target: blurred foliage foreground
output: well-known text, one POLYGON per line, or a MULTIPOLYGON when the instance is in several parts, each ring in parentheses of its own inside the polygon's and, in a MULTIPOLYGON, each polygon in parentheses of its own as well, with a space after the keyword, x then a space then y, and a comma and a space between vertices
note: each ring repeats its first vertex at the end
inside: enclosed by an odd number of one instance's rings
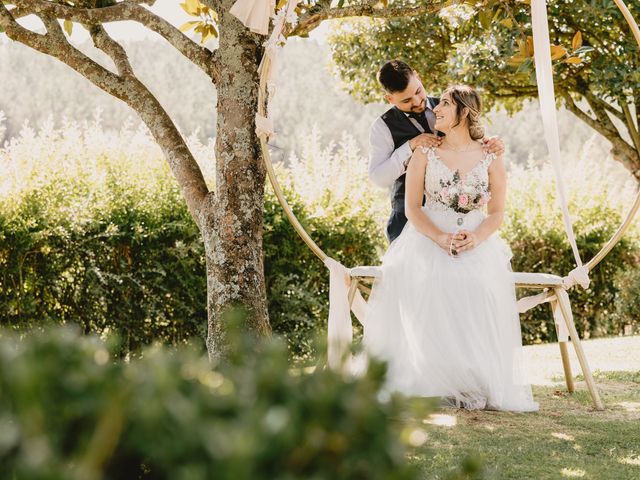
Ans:
POLYGON ((154 346, 143 350, 141 357, 127 362, 115 359, 119 347, 112 339, 106 343, 68 327, 54 327, 43 332, 23 335, 0 331, 0 478, 26 480, 162 479, 173 480, 264 480, 418 479, 418 467, 407 462, 408 447, 424 445, 427 435, 413 419, 420 410, 426 412, 433 407, 427 402, 417 408, 409 408, 400 397, 392 396, 383 401, 377 400, 385 369, 375 363, 362 378, 344 378, 333 371, 318 369, 310 373, 290 368, 285 341, 273 340, 258 343, 236 333, 232 340, 238 353, 223 362, 210 362, 199 348, 154 346))
MULTIPOLYGON (((37 131, 28 127, 0 149, 0 325, 16 330, 44 324, 77 323, 85 333, 117 333, 122 339, 120 355, 134 353, 155 340, 167 344, 180 344, 195 336, 204 339, 206 326, 206 279, 202 241, 159 150, 147 132, 124 124, 121 132, 106 132, 98 120, 92 123, 68 123, 57 129, 47 122, 37 131)), ((367 178, 367 163, 351 137, 323 144, 316 130, 305 139, 299 153, 278 169, 288 200, 312 237, 330 255, 349 266, 377 264, 387 244, 382 231, 389 207, 384 192, 372 186, 367 178)), ((318 331, 325 332, 328 309, 328 275, 325 267, 296 235, 270 189, 266 190, 264 217, 265 268, 270 318, 274 330, 286 336, 289 350, 297 359, 312 360, 315 355, 312 339, 318 331)), ((551 167, 525 166, 510 165, 508 212, 501 233, 514 250, 514 271, 539 271, 566 275, 574 265, 555 198, 551 167)), ((592 286, 585 292, 576 287, 571 294, 579 333, 585 337, 637 332, 640 324, 636 297, 640 289, 638 228, 634 229, 592 274, 592 286)), ((580 161, 568 162, 565 170, 578 244, 584 259, 590 259, 617 228, 637 189, 634 182, 608 184, 614 166, 610 160, 592 157, 586 149, 580 161)), ((523 314, 523 341, 529 343, 552 341, 556 336, 547 305, 523 314)), ((211 147, 192 137, 188 141, 212 186, 214 162, 211 147)))

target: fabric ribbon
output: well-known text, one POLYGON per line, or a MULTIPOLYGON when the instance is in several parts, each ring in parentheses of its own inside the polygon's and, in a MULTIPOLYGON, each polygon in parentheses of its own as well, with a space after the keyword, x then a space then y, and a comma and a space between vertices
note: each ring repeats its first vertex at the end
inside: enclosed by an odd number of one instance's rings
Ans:
POLYGON ((569 332, 559 304, 560 299, 556 299, 552 304, 552 309, 554 318, 554 322, 556 326, 557 337, 559 342, 567 342, 569 337, 569 332))
POLYGON ((266 136, 268 140, 268 138, 275 136, 274 128, 272 120, 259 114, 256 114, 255 119, 256 130, 255 131, 259 138, 262 135, 266 136))
POLYGON ((546 142, 548 147, 551 161, 556 176, 556 189, 563 216, 565 229, 572 249, 577 267, 568 276, 564 288, 569 288, 577 283, 585 288, 589 286, 588 271, 583 265, 577 246, 568 209, 561 166, 561 155, 556 111, 550 43, 546 0, 533 0, 531 4, 535 66, 540 106, 546 142))
POLYGON ((358 291, 354 297, 352 307, 349 306, 348 295, 348 283, 351 277, 350 270, 334 259, 327 257, 324 261, 330 273, 330 288, 329 299, 330 303, 328 325, 328 364, 330 368, 338 370, 343 369, 347 371, 353 371, 352 358, 350 351, 352 340, 352 327, 350 311, 352 310, 360 323, 364 325, 366 320, 367 308, 366 302, 358 291))
POLYGON ((579 284, 582 288, 586 289, 590 286, 589 270, 584 266, 579 266, 571 271, 566 277, 563 277, 563 287, 567 290, 574 286, 574 285, 579 284))
MULTIPOLYGON (((282 34, 285 24, 289 23, 293 24, 297 23, 297 15, 294 10, 300 0, 290 0, 287 4, 285 8, 281 8, 274 16, 274 26, 268 40, 264 43, 265 49, 263 57, 259 66, 258 71, 262 82, 266 82, 268 93, 266 109, 266 117, 258 113, 255 118, 256 132, 259 135, 264 134, 267 138, 275 136, 274 126, 269 114, 269 105, 275 93, 275 86, 274 77, 276 70, 276 63, 278 48, 285 43, 285 39, 282 34)), ((261 0, 255 0, 257 4, 261 0)), ((242 0, 239 0, 235 5, 242 0)))
POLYGON ((275 8, 275 0, 237 0, 230 10, 230 13, 235 16, 248 28, 253 32, 263 35, 267 35, 268 33, 270 19, 275 8))
POLYGON ((272 82, 275 66, 276 54, 279 46, 284 44, 286 40, 282 34, 286 23, 296 25, 298 18, 295 10, 300 0, 290 0, 287 4, 285 8, 280 9, 274 16, 274 24, 273 29, 268 40, 264 43, 265 49, 264 55, 258 69, 259 74, 267 80, 267 82, 272 82))
POLYGON ((547 288, 544 291, 538 294, 530 296, 524 297, 518 300, 516 305, 519 313, 524 313, 538 305, 551 301, 556 298, 553 294, 549 294, 547 288))

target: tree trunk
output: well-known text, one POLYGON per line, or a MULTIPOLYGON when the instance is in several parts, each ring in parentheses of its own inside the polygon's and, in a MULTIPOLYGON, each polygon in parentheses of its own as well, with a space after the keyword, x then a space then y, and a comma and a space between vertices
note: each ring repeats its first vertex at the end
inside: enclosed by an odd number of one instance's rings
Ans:
POLYGON ((203 225, 207 270, 208 300, 208 325, 207 346, 210 358, 224 355, 226 344, 223 316, 229 309, 240 307, 247 311, 247 329, 258 335, 269 335, 271 331, 268 319, 264 273, 262 238, 263 230, 263 203, 266 172, 262 160, 254 121, 257 105, 259 80, 257 68, 263 52, 262 37, 251 33, 234 17, 227 13, 233 2, 226 0, 220 10, 220 44, 216 53, 217 61, 224 66, 217 86, 216 191, 208 200, 206 221, 203 225))

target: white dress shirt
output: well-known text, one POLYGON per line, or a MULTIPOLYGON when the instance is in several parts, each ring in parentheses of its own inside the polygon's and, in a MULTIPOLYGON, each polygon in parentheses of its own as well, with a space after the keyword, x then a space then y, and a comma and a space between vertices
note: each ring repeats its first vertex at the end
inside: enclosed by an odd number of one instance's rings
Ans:
MULTIPOLYGON (((396 149, 394 149, 394 143, 390 130, 382 118, 378 117, 373 123, 370 129, 369 144, 369 177, 375 185, 385 188, 391 187, 396 179, 405 173, 407 164, 413 153, 408 141, 396 149)), ((435 121, 435 117, 429 104, 427 107, 427 118, 430 125, 435 121)), ((415 119, 408 117, 420 132, 425 132, 421 126, 415 119)))

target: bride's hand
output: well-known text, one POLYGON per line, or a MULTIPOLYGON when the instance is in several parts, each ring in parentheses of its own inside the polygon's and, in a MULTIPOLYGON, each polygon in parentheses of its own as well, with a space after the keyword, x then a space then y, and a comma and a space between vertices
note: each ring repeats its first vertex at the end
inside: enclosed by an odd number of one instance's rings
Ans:
POLYGON ((450 251, 451 242, 453 241, 453 235, 449 233, 446 233, 442 232, 436 236, 435 241, 438 245, 449 253, 450 251))
POLYGON ((460 230, 454 239, 454 245, 456 250, 458 254, 476 247, 479 243, 477 236, 474 232, 466 230, 460 230))

